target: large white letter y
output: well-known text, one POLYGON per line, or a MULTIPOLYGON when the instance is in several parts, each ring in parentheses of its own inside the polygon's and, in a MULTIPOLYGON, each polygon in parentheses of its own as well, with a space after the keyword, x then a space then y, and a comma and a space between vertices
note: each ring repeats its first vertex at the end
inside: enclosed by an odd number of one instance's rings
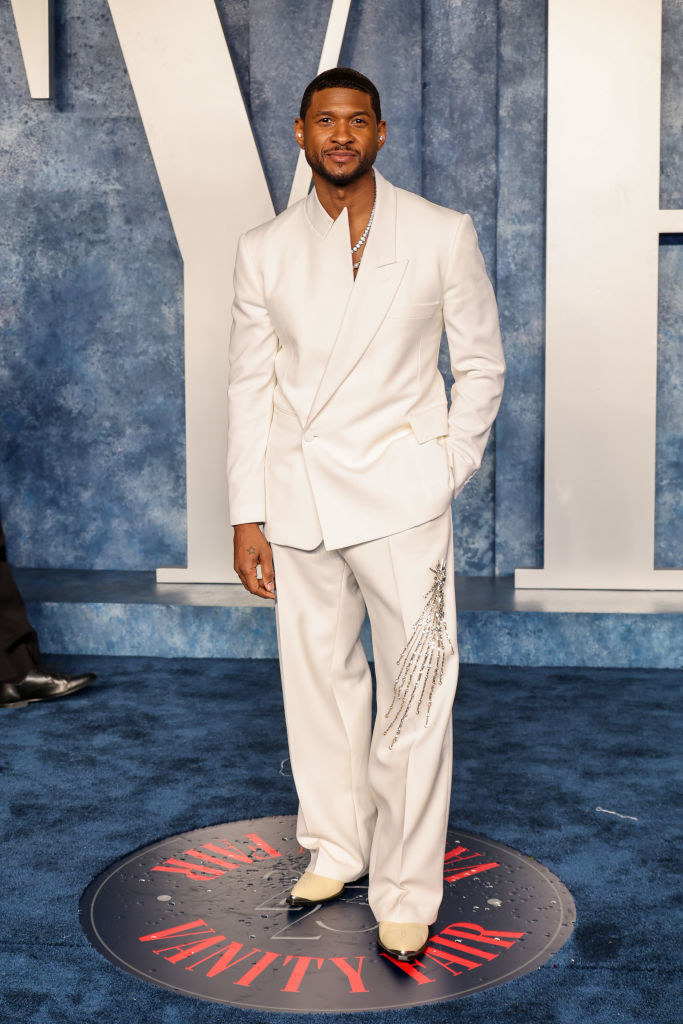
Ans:
MULTIPOLYGON (((226 423, 227 353, 232 297, 232 274, 237 241, 242 232, 272 217, 275 213, 214 0, 108 0, 111 12, 184 263, 188 568, 157 570, 159 582, 236 582, 227 504, 226 460, 226 423)), ((334 0, 322 57, 330 67, 337 63, 350 0, 334 0)), ((306 195, 309 180, 301 169, 294 192, 306 195)))

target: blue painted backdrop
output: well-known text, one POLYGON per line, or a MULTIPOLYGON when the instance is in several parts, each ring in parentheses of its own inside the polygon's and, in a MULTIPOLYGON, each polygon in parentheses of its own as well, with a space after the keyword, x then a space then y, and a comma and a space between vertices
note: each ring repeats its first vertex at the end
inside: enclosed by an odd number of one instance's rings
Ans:
MULTIPOLYGON (((0 312, 3 330, 0 369, 0 502, 13 562, 24 566, 141 569, 185 562, 182 265, 105 0, 62 0, 57 4, 54 101, 30 101, 9 4, 0 6, 0 209, 0 312)), ((392 182, 472 215, 498 299, 508 366, 506 393, 483 467, 454 505, 457 572, 502 575, 542 561, 546 1, 526 0, 353 0, 341 61, 367 73, 379 86, 390 137, 377 165, 392 182)), ((297 156, 290 127, 304 86, 316 74, 330 0, 218 0, 218 7, 278 212, 285 207, 297 156)), ((661 246, 656 566, 683 566, 683 532, 674 507, 681 476, 680 326, 683 303, 683 249, 674 236, 661 246)), ((661 206, 683 207, 680 31, 683 11, 676 0, 664 0, 661 206)), ((444 343, 441 366, 450 389, 447 348, 444 343)))

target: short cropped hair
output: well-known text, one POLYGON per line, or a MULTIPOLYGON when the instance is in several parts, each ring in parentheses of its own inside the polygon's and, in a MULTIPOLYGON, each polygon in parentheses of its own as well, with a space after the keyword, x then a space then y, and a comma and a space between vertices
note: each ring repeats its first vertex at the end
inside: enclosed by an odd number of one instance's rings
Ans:
POLYGON ((369 95, 371 99, 371 103, 377 122, 381 121, 381 110, 379 93, 376 87, 369 78, 354 69, 345 67, 335 67, 321 73, 309 83, 304 92, 302 97, 299 116, 304 120, 314 93, 329 88, 342 88, 358 90, 369 95))

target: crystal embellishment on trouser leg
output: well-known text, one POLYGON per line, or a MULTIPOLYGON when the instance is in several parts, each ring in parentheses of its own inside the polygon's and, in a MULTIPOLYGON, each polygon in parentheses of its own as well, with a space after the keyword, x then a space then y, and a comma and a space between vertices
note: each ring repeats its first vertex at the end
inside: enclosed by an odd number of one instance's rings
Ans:
POLYGON ((393 716, 384 732, 385 736, 398 721, 395 734, 389 748, 392 749, 401 730, 404 721, 417 695, 415 710, 419 715, 426 693, 427 701, 425 728, 428 724, 435 687, 442 684, 446 645, 450 646, 450 653, 454 653, 454 648, 446 629, 443 592, 446 581, 446 561, 442 558, 435 567, 429 567, 435 578, 428 592, 422 596, 429 598, 422 612, 413 625, 413 631, 396 663, 401 666, 394 682, 393 700, 384 718, 393 716))

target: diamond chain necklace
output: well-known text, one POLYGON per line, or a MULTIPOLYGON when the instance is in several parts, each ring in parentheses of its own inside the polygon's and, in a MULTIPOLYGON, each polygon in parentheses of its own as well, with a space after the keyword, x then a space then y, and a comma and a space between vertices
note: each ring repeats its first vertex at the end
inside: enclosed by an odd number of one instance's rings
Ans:
MULTIPOLYGON (((351 247, 351 252, 352 256, 364 243, 369 233, 374 217, 376 205, 376 200, 377 194, 375 177, 373 172, 374 196, 373 205, 368 222, 359 240, 355 245, 351 247)), ((356 270, 360 267, 360 258, 357 262, 353 262, 353 269, 356 270)))

